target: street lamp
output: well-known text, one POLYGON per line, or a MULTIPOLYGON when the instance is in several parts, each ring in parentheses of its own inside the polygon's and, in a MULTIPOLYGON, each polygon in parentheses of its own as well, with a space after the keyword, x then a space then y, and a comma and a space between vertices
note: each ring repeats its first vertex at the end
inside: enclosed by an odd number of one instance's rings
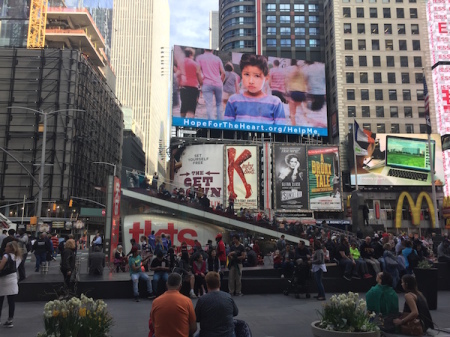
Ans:
POLYGON ((38 203, 36 215, 38 221, 36 227, 36 235, 38 232, 38 223, 41 215, 42 209, 42 203, 44 183, 45 154, 46 150, 47 130, 47 116, 55 114, 61 112, 75 111, 76 112, 86 112, 86 110, 78 109, 65 109, 47 112, 26 107, 16 106, 11 106, 6 109, 16 109, 14 108, 28 110, 39 114, 43 116, 43 137, 41 155, 40 169, 39 180, 39 186, 38 203))
POLYGON ((97 162, 92 162, 92 164, 103 164, 111 166, 114 168, 113 176, 115 177, 116 175, 116 165, 112 163, 99 161, 95 161, 97 162))

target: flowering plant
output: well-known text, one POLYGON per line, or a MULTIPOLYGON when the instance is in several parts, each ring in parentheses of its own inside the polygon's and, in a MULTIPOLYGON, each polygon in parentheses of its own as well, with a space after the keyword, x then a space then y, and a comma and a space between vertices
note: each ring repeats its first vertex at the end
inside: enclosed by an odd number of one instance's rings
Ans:
POLYGON ((113 324, 113 320, 106 308, 107 306, 103 300, 94 300, 82 294, 80 299, 74 297, 67 301, 63 300, 57 300, 46 303, 44 310, 44 318, 45 332, 38 334, 38 337, 93 337, 106 336, 113 324))
POLYGON ((324 304, 321 312, 318 312, 321 318, 318 326, 323 329, 336 331, 349 332, 371 332, 378 331, 379 327, 374 323, 375 314, 369 315, 366 310, 366 304, 365 300, 359 298, 359 293, 348 292, 348 294, 333 295, 328 303, 324 304))

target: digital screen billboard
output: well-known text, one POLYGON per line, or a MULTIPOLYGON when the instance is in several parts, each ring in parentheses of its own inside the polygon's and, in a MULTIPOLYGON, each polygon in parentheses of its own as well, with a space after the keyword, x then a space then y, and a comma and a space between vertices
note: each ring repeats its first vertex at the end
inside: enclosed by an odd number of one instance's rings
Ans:
POLYGON ((274 188, 275 209, 280 210, 291 210, 308 209, 308 186, 306 158, 306 146, 291 146, 278 144, 274 146, 273 154, 274 188))
POLYGON ((433 86, 434 95, 435 103, 435 112, 437 128, 439 134, 441 135, 450 134, 450 65, 439 65, 432 70, 433 86))
POLYGON ((241 131, 305 135, 309 134, 327 136, 327 118, 325 72, 325 67, 323 63, 262 56, 260 55, 213 51, 181 46, 174 46, 174 55, 172 121, 173 126, 241 131))
MULTIPOLYGON (((441 0, 427 1, 426 7, 430 50, 431 56, 431 66, 441 61, 450 61, 450 36, 449 32, 450 26, 450 2, 441 0)), ((419 34, 418 30, 415 34, 419 34)))
POLYGON ((342 208, 340 171, 339 162, 339 154, 338 147, 308 147, 307 153, 308 157, 309 191, 310 210, 341 210, 342 208))
POLYGON ((441 142, 440 136, 436 134, 431 134, 431 153, 428 148, 427 134, 376 134, 372 133, 371 137, 375 141, 368 143, 358 143, 364 150, 361 155, 356 157, 356 170, 353 158, 353 148, 350 144, 350 150, 348 155, 351 174, 351 184, 355 186, 355 171, 357 172, 358 184, 362 186, 366 185, 391 186, 431 186, 431 176, 430 165, 433 160, 435 171, 434 179, 437 186, 441 186, 445 185, 445 178, 443 168, 443 160, 441 142))

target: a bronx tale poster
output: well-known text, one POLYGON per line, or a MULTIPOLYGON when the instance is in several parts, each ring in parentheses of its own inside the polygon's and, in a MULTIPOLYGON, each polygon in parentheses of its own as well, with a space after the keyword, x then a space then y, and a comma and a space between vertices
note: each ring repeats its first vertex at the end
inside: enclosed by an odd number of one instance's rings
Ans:
POLYGON ((275 209, 280 210, 291 210, 308 209, 308 185, 306 161, 306 146, 292 146, 274 145, 273 157, 275 189, 275 209))
POLYGON ((233 195, 235 211, 241 208, 253 209, 257 209, 258 201, 258 162, 259 158, 258 151, 256 146, 227 146, 225 152, 225 159, 226 165, 224 168, 224 173, 226 177, 225 181, 226 197, 226 205, 228 205, 230 195, 233 195))
POLYGON ((175 162, 171 165, 174 169, 173 176, 173 182, 175 187, 183 187, 185 191, 189 188, 195 188, 196 191, 201 190, 205 193, 210 200, 211 207, 216 207, 218 203, 223 203, 223 145, 208 144, 204 145, 193 145, 180 148, 178 152, 172 158, 175 162))
POLYGON ((310 210, 341 210, 342 208, 340 172, 339 165, 338 147, 308 147, 308 160, 309 186, 310 210))

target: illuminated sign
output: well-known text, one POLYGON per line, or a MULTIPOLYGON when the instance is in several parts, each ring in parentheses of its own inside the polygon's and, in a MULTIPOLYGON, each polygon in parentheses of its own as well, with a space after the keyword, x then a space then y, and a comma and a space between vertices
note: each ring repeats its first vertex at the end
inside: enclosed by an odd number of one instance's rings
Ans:
POLYGON ((420 192, 416 200, 416 204, 408 192, 402 192, 399 197, 397 203, 395 219, 395 228, 401 228, 402 222, 402 210, 405 198, 406 198, 409 204, 411 211, 412 220, 412 224, 418 226, 420 225, 420 220, 421 206, 424 197, 426 201, 431 218, 431 222, 432 228, 435 228, 435 218, 433 202, 429 195, 425 192, 420 192))
POLYGON ((430 44, 431 64, 433 65, 441 61, 450 61, 450 36, 449 32, 450 28, 450 24, 449 20, 450 14, 450 2, 443 0, 432 0, 427 2, 427 13, 428 31, 430 44))
POLYGON ((440 135, 450 134, 450 65, 440 65, 432 70, 433 85, 433 89, 435 98, 435 110, 437 129, 440 135))

